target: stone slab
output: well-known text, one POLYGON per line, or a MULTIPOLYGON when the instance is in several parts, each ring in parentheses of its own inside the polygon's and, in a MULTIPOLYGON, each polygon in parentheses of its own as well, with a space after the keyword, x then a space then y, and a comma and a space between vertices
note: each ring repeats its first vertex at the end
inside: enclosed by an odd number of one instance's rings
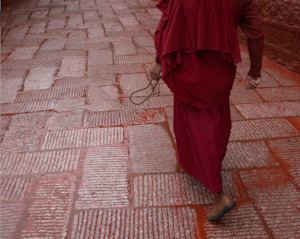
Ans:
POLYGON ((300 233, 300 216, 299 212, 300 204, 299 198, 300 194, 296 187, 289 179, 285 171, 279 168, 273 169, 256 170, 241 172, 241 177, 247 189, 249 196, 253 200, 255 205, 273 234, 274 238, 296 238, 300 233))
POLYGON ((85 50, 54 50, 52 51, 40 51, 36 54, 36 58, 48 58, 46 59, 53 58, 60 58, 82 56, 82 57, 87 56, 87 51, 85 50))
POLYGON ((59 67, 61 60, 59 59, 7 59, 2 65, 3 70, 10 69, 22 69, 39 68, 48 68, 59 67))
POLYGON ((9 59, 32 59, 35 54, 37 51, 39 47, 37 46, 24 46, 22 47, 16 47, 9 57, 9 59))
POLYGON ((10 116, 5 116, 1 115, 0 120, 0 136, 1 134, 0 142, 2 142, 2 140, 6 132, 9 128, 9 125, 12 117, 10 116))
POLYGON ((57 151, 49 151, 29 153, 5 153, 1 154, 2 165, 1 170, 1 176, 9 176, 30 175, 59 172, 75 171, 78 169, 79 157, 79 150, 61 150, 57 151))
POLYGON ((62 98, 79 98, 84 96, 85 92, 85 88, 83 87, 65 87, 61 88, 55 88, 40 90, 23 91, 18 94, 15 101, 18 102, 27 102, 41 100, 64 99, 62 98))
POLYGON ((83 98, 76 98, 72 99, 63 99, 57 100, 54 107, 54 111, 59 112, 68 112, 72 111, 83 110, 85 106, 85 99, 83 98))
POLYGON ((69 57, 63 59, 62 62, 58 75, 61 76, 82 76, 85 74, 86 68, 86 59, 83 57, 69 57))
POLYGON ((25 77, 27 73, 27 70, 23 69, 3 69, 1 65, 1 78, 3 79, 7 79, 18 78, 25 77))
POLYGON ((204 229, 207 238, 213 238, 217 239, 222 238, 230 238, 234 239, 245 238, 266 238, 266 239, 270 238, 262 221, 261 220, 259 215, 254 207, 251 203, 246 203, 239 206, 234 210, 224 216, 219 223, 210 223, 205 219, 204 229))
POLYGON ((171 208, 173 207, 151 208, 129 209, 105 209, 80 211, 75 214, 73 222, 72 238, 82 239, 87 237, 96 239, 97 238, 143 238, 147 239, 154 238, 181 238, 192 239, 201 238, 199 228, 197 217, 197 213, 195 209, 187 207, 171 208))
POLYGON ((79 110, 77 111, 67 112, 57 113, 53 113, 47 122, 47 129, 50 130, 62 130, 80 128, 82 125, 83 110, 79 110))
POLYGON ((37 90, 51 88, 52 85, 54 81, 54 75, 56 72, 56 68, 32 68, 34 69, 30 69, 28 76, 25 78, 24 85, 24 91, 31 90, 37 90))
POLYGON ((281 71, 277 71, 273 69, 267 68, 263 69, 270 75, 278 82, 283 86, 298 86, 300 85, 299 81, 296 80, 290 77, 286 74, 281 71))
POLYGON ((83 125, 86 127, 113 126, 136 125, 140 124, 164 122, 165 118, 163 112, 163 110, 159 109, 153 110, 124 110, 120 111, 102 112, 86 112, 84 115, 84 121, 83 125))
POLYGON ((20 178, 11 178, 13 179, 5 178, 1 178, 0 181, 0 199, 2 202, 5 201, 21 201, 25 199, 25 198, 28 194, 32 185, 32 178, 28 177, 24 177, 20 178))
POLYGON ((116 83, 115 75, 111 74, 107 74, 109 75, 94 76, 84 77, 70 77, 60 78, 55 81, 54 86, 62 86, 66 87, 75 86, 97 86, 108 85, 112 85, 116 83))
POLYGON ((5 135, 2 142, 1 149, 2 152, 12 152, 30 150, 35 150, 39 149, 42 140, 43 132, 47 118, 48 118, 48 112, 43 112, 41 113, 33 113, 29 114, 17 115, 13 116, 11 121, 10 126, 5 135))
POLYGON ((299 186, 300 186, 300 160, 299 162, 300 156, 300 137, 295 137, 297 138, 292 138, 277 140, 273 140, 268 142, 268 144, 271 150, 280 162, 284 167, 290 174, 292 176, 292 180, 299 186))
POLYGON ((10 30, 9 31, 6 36, 5 35, 6 40, 13 39, 20 39, 20 40, 24 39, 28 31, 28 26, 17 26, 10 30))
POLYGON ((75 207, 78 209, 91 209, 104 208, 127 207, 129 206, 129 183, 127 174, 128 168, 128 147, 107 147, 109 148, 89 149, 83 163, 83 174, 81 183, 79 187, 78 196, 75 207))
MULTIPOLYGON (((159 108, 172 107, 173 105, 173 96, 159 96, 157 97, 152 97, 148 99, 145 103, 138 105, 133 104, 130 100, 129 98, 123 98, 121 99, 122 103, 126 109, 142 109, 159 108)), ((145 100, 145 97, 134 97, 133 101, 138 104, 145 100)))
POLYGON ((146 125, 130 126, 128 127, 130 147, 130 159, 132 163, 132 169, 133 173, 147 173, 170 172, 175 172, 177 168, 176 152, 174 150, 172 142, 168 133, 163 127, 159 125, 154 125, 148 124, 146 125))
POLYGON ((99 28, 88 28, 87 30, 88 38, 94 38, 105 37, 105 33, 103 28, 101 27, 97 27, 99 28))
POLYGON ((267 88, 257 89, 257 92, 267 101, 295 101, 300 100, 300 87, 280 87, 276 88, 267 88))
POLYGON ((55 149, 66 148, 85 147, 89 147, 105 145, 119 145, 123 143, 124 139, 124 135, 123 128, 119 127, 114 127, 110 128, 98 128, 80 129, 68 130, 54 131, 50 131, 46 133, 42 147, 42 149, 55 149))
POLYGON ((122 37, 131 36, 129 37, 144 35, 148 35, 149 33, 145 30, 124 30, 122 31, 106 31, 106 36, 109 37, 122 37))
MULTIPOLYGON (((137 74, 123 74, 119 76, 120 88, 123 96, 128 97, 134 92, 141 89, 144 89, 149 83, 148 75, 145 73, 141 73, 137 74)), ((151 87, 149 87, 149 88, 142 91, 138 92, 133 95, 134 97, 141 96, 149 96, 147 95, 151 94, 151 87)))
POLYGON ((93 50, 110 49, 111 47, 111 43, 109 42, 100 42, 98 43, 91 43, 75 44, 71 44, 67 43, 65 47, 65 49, 70 50, 93 50))
POLYGON ((139 63, 150 63, 154 62, 156 56, 148 54, 142 55, 142 54, 140 55, 116 55, 114 58, 115 63, 118 64, 122 64, 139 63))
POLYGON ((132 41, 128 41, 126 42, 115 42, 113 43, 114 55, 115 56, 125 55, 136 54, 136 48, 132 41))
POLYGON ((14 102, 15 99, 18 92, 18 91, 22 89, 23 81, 23 79, 21 78, 15 78, 11 79, 6 79, 8 80, 2 79, 1 82, 1 90, 0 88, 1 96, 1 103, 10 103, 14 102))
POLYGON ((300 135, 300 132, 296 129, 285 119, 257 119, 259 120, 236 121, 232 122, 232 128, 231 132, 230 141, 253 140, 265 139, 278 138, 294 136, 300 135))
POLYGON ((46 40, 43 44, 40 49, 40 53, 42 51, 57 51, 55 50, 59 51, 64 49, 66 43, 66 39, 62 38, 53 39, 49 38, 51 39, 46 39, 46 40))
POLYGON ((127 16, 119 17, 119 19, 121 23, 124 27, 130 26, 134 26, 139 25, 139 23, 136 18, 135 16, 129 15, 127 16))
POLYGON ((118 65, 100 66, 90 66, 88 69, 88 74, 91 75, 113 74, 124 74, 145 72, 145 70, 142 66, 141 64, 122 64, 118 65))
POLYGON ((135 36, 134 35, 133 40, 136 45, 136 46, 141 47, 154 47, 154 40, 152 36, 135 36))
POLYGON ((112 50, 89 50, 88 53, 88 64, 89 66, 96 65, 108 65, 113 64, 112 50))
POLYGON ((92 87, 89 87, 87 92, 86 109, 93 111, 106 111, 119 110, 121 106, 119 99, 119 95, 118 90, 115 86, 103 86, 99 87, 95 86, 90 86, 92 87))
POLYGON ((32 199, 32 202, 28 209, 28 213, 24 225, 22 232, 22 238, 64 238, 67 234, 67 227, 73 202, 73 195, 75 188, 75 182, 76 178, 75 175, 66 175, 63 174, 59 175, 49 175, 42 177, 32 199))
POLYGON ((300 116, 300 101, 296 102, 284 102, 268 103, 246 104, 237 104, 236 107, 243 116, 247 119, 267 118, 271 118, 288 117, 300 116))
POLYGON ((23 113, 27 113, 43 111, 48 111, 54 108, 54 101, 31 101, 33 102, 19 103, 13 103, 1 104, 1 114, 3 115, 18 114, 23 113))
POLYGON ((228 144, 227 148, 227 152, 222 165, 222 170, 243 169, 251 168, 266 167, 270 167, 279 166, 279 163, 277 162, 267 146, 265 142, 260 141, 258 142, 233 142, 228 144))

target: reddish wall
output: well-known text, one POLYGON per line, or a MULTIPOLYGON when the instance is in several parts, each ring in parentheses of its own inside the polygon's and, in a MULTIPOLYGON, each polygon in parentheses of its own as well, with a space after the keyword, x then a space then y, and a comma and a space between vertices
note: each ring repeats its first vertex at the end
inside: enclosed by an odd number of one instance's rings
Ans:
MULTIPOLYGON (((264 54, 274 60, 283 65, 289 69, 300 75, 300 0, 256 0, 257 5, 258 9, 264 28, 265 43, 264 54)), ((242 35, 240 35, 242 39, 246 38, 242 35)))

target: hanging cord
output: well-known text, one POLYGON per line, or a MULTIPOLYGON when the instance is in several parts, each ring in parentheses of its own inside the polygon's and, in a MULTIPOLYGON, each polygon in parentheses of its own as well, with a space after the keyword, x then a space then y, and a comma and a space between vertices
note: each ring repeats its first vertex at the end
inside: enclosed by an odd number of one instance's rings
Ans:
MULTIPOLYGON (((133 92, 130 96, 130 98, 129 96, 131 102, 135 105, 140 105, 144 103, 146 101, 152 96, 154 96, 154 91, 155 89, 158 85, 160 78, 161 80, 161 75, 158 80, 156 82, 154 86, 152 86, 152 82, 154 81, 151 77, 151 79, 148 85, 144 88, 133 92), (132 98, 134 94, 138 93, 139 92, 143 91, 150 87, 151 85, 152 89, 152 90, 150 94, 142 101, 138 103, 134 102, 132 98)), ((158 93, 159 95, 159 92, 158 93)))

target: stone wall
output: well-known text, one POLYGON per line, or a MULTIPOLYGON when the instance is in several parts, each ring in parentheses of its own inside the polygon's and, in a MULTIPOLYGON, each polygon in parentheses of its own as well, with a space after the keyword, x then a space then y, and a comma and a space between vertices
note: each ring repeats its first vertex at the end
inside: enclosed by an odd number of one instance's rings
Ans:
MULTIPOLYGON (((264 54, 265 55, 283 65, 294 72, 300 75, 300 0, 256 0, 257 5, 258 9, 264 28, 265 43, 264 54)), ((242 40, 245 40, 245 37, 242 33, 240 36, 242 40)))

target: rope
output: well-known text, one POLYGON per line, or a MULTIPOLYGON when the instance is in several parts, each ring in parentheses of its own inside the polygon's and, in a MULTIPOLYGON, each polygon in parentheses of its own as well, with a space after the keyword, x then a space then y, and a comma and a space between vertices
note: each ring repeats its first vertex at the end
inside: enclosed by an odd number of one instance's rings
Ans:
POLYGON ((158 80, 156 82, 154 86, 155 87, 152 87, 152 90, 150 94, 142 101, 138 103, 134 102, 132 98, 134 94, 136 94, 137 93, 145 90, 151 86, 152 86, 152 83, 155 80, 151 79, 149 83, 145 88, 135 91, 132 94, 131 92, 130 98, 129 96, 131 102, 135 105, 140 105, 144 103, 146 101, 152 96, 154 96, 154 91, 155 89, 158 85, 160 78, 161 80, 161 75, 158 80))

